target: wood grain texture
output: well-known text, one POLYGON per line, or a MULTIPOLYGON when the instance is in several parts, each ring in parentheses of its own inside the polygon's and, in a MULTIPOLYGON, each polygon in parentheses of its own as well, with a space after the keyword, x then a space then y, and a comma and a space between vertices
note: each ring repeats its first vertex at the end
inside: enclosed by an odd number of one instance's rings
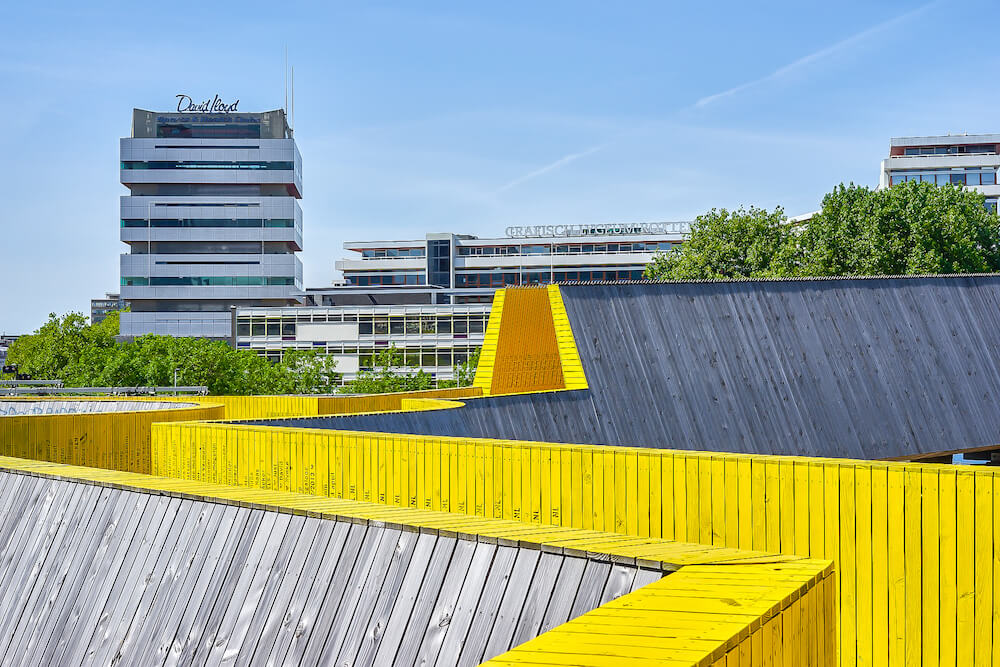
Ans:
MULTIPOLYGON (((0 598, 3 664, 281 665, 286 664, 477 664, 539 635, 558 579, 557 619, 568 621, 570 597, 582 586, 589 559, 519 547, 499 547, 456 537, 271 511, 0 471, 0 598)), ((618 566, 627 580, 634 580, 636 567, 618 566)), ((575 609, 577 615, 592 610, 598 597, 575 609)), ((615 590, 615 596, 629 593, 625 586, 615 590)))

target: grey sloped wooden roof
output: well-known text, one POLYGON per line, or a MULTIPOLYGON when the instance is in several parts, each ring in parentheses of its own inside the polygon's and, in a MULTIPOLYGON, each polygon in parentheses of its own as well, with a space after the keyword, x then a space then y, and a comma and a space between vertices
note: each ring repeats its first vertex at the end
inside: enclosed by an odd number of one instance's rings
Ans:
POLYGON ((0 664, 123 665, 256 664, 471 665, 498 654, 607 601, 657 579, 662 573, 597 560, 359 523, 328 520, 0 471, 0 664))
POLYGON ((1000 442, 1000 276, 974 276, 680 283, 580 284, 561 288, 590 390, 470 400, 459 410, 283 421, 287 424, 349 429, 753 453, 862 458, 890 458, 993 446, 1000 442))

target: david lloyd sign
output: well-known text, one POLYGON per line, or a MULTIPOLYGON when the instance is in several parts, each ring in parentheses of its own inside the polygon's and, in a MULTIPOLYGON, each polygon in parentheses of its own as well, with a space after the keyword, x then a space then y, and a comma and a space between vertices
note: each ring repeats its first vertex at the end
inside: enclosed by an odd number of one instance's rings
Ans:
POLYGON ((231 104, 227 104, 217 95, 212 99, 195 104, 190 96, 182 94, 178 94, 177 112, 182 113, 236 113, 239 99, 235 100, 231 104))
POLYGON ((634 235, 683 234, 689 232, 690 223, 682 222, 664 222, 656 223, 593 225, 546 225, 519 227, 506 227, 506 234, 508 238, 572 237, 585 236, 634 235))

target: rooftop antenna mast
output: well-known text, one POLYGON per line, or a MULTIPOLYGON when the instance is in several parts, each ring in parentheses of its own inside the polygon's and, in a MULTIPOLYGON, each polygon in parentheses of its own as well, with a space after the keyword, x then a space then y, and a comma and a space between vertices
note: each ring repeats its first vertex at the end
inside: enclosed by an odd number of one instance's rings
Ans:
POLYGON ((294 65, 291 68, 291 126, 293 133, 295 124, 294 119, 295 102, 294 95, 294 65))
POLYGON ((287 44, 284 48, 284 66, 283 71, 284 93, 284 101, 283 110, 288 114, 288 75, 287 52, 287 44))

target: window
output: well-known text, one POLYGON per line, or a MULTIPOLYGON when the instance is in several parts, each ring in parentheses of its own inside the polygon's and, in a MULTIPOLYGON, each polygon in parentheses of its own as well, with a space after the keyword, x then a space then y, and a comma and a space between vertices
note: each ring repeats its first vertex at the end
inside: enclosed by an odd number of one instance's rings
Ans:
POLYGON ((121 219, 121 226, 127 228, 137 227, 174 228, 190 227, 195 228, 290 228, 294 226, 294 219, 263 219, 257 218, 223 219, 212 218, 204 219, 167 219, 157 218, 152 220, 142 219, 121 219))
POLYGON ((157 124, 157 138, 223 138, 227 139, 246 138, 252 138, 257 139, 261 138, 261 126, 260 122, 205 124, 190 122, 182 123, 157 124))
POLYGON ((149 278, 143 277, 122 277, 121 282, 122 286, 259 286, 294 285, 294 277, 231 276, 189 277, 170 277, 154 276, 149 278))
POLYGON ((173 161, 162 160, 158 161, 121 161, 121 170, 185 169, 215 169, 238 170, 291 170, 295 167, 292 161, 173 161))
POLYGON ((950 175, 950 183, 953 184, 966 185, 966 173, 958 174, 954 173, 950 175))

